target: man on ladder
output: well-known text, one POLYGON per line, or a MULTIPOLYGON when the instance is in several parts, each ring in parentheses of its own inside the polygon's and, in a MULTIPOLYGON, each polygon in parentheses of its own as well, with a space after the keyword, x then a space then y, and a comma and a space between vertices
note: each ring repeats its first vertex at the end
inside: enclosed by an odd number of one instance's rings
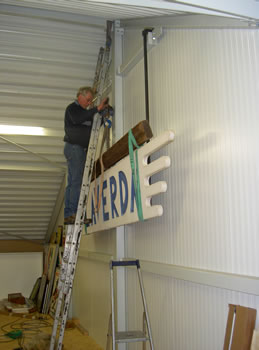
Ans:
POLYGON ((76 216, 82 180, 91 131, 93 121, 93 117, 97 112, 101 112, 108 108, 108 98, 103 99, 98 106, 88 109, 92 102, 94 95, 93 89, 89 87, 80 87, 77 93, 77 99, 66 108, 65 117, 65 133, 64 142, 65 140, 64 152, 67 162, 68 169, 67 184, 65 195, 64 222, 65 225, 74 224, 76 216))
MULTIPOLYGON (((81 175, 81 191, 79 185, 79 200, 77 199, 76 213, 74 222, 69 223, 67 227, 66 238, 58 286, 59 293, 57 301, 56 311, 52 331, 50 346, 50 350, 61 350, 62 346, 65 328, 70 302, 78 255, 83 226, 85 215, 84 209, 88 199, 89 192, 92 176, 93 167, 100 128, 103 118, 98 112, 104 110, 108 105, 108 98, 102 99, 107 73, 110 61, 111 29, 112 24, 110 21, 107 25, 107 30, 106 47, 104 51, 100 50, 99 56, 101 55, 102 59, 98 60, 97 68, 96 70, 99 82, 98 81, 97 107, 90 111, 92 123, 88 126, 90 129, 90 139, 87 143, 87 152, 86 161, 84 165, 83 178, 81 175), (57 340, 57 347, 54 346, 57 340)), ((67 112, 68 119, 71 123, 64 126, 71 130, 69 136, 72 136, 71 132, 76 126, 80 128, 85 121, 89 121, 88 116, 89 111, 84 109, 92 103, 93 91, 87 90, 79 90, 76 105, 68 105, 67 112), (78 124, 72 122, 76 119, 71 119, 71 109, 80 110, 80 115, 85 115, 78 124)), ((78 145, 78 138, 76 135, 73 139, 74 144, 78 145)), ((76 169, 71 164, 71 171, 76 169)), ((70 138, 68 143, 72 142, 70 138)), ((80 147, 84 148, 84 144, 82 147, 79 143, 80 147)))

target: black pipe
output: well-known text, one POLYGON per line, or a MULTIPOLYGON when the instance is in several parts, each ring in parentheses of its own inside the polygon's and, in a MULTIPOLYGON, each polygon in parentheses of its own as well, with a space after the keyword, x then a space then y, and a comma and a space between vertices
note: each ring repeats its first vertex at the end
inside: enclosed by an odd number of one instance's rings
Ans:
MULTIPOLYGON (((146 119, 148 122, 149 124, 149 100, 148 81, 148 70, 147 51, 147 34, 153 31, 153 28, 147 28, 142 31, 143 38, 144 54, 144 70, 145 88, 145 99, 146 119)), ((151 157, 149 156, 147 160, 147 163, 150 164, 151 162, 151 157)), ((149 185, 151 185, 151 177, 149 177, 149 185)), ((151 206, 152 204, 152 197, 151 199, 151 206)))
POLYGON ((144 70, 145 88, 145 99, 146 119, 149 123, 149 100, 148 81, 148 70, 147 51, 147 37, 148 33, 153 31, 153 28, 147 28, 142 31, 143 38, 144 52, 144 70))

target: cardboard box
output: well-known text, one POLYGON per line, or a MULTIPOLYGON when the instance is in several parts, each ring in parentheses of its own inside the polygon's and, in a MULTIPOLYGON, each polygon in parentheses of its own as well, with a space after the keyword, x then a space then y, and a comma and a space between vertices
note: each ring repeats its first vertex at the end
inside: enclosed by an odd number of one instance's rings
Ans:
POLYGON ((250 350, 252 339, 254 329, 256 320, 256 309, 235 305, 229 304, 229 311, 226 329, 224 345, 224 350, 250 350))

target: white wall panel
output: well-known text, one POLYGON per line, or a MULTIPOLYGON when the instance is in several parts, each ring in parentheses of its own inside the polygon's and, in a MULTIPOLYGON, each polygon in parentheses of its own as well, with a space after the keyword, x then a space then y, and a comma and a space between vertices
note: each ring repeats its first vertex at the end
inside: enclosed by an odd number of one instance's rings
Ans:
POLYGON ((99 253, 106 252, 104 253, 109 254, 113 255, 115 250, 116 245, 115 236, 115 229, 110 229, 112 230, 108 230, 87 235, 83 235, 80 246, 80 249, 85 250, 94 251, 99 253))
POLYGON ((132 55, 136 52, 141 48, 143 48, 143 41, 142 30, 139 30, 127 28, 126 29, 124 33, 124 37, 123 56, 123 62, 127 62, 131 57, 132 59, 132 55))
POLYGON ((79 318, 81 323, 88 331, 90 336, 94 338, 98 344, 105 348, 110 310, 109 285, 109 266, 108 262, 105 263, 88 260, 83 257, 79 257, 73 288, 73 317, 79 318))
POLYGON ((142 65, 137 65, 134 73, 130 72, 127 77, 127 81, 123 88, 127 91, 126 99, 124 96, 124 112, 126 116, 124 120, 124 132, 127 133, 129 129, 133 127, 140 121, 146 119, 145 115, 144 92, 144 80, 140 80, 144 73, 142 65), (136 81, 137 76, 138 80, 136 81))
MULTIPOLYGON (((154 48, 149 54, 150 108, 151 127, 155 135, 169 128, 175 129, 176 139, 164 152, 170 154, 173 166, 162 175, 169 183, 168 193, 161 196, 165 212, 162 218, 130 227, 129 232, 133 230, 137 232, 135 241, 136 255, 145 259, 215 270, 253 275, 258 275, 258 257, 256 253, 259 244, 257 235, 258 225, 256 210, 258 206, 258 159, 257 155, 258 143, 257 133, 258 125, 256 97, 258 93, 258 64, 256 60, 258 53, 258 31, 246 30, 181 30, 168 32, 158 47, 154 48)), ((125 78, 125 101, 134 107, 125 111, 128 125, 144 117, 143 111, 144 99, 138 108, 138 97, 133 106, 133 96, 141 90, 142 78, 140 74, 142 62, 125 78)))
MULTIPOLYGON (((128 256, 155 262, 250 276, 259 277, 259 260, 258 256, 259 240, 258 232, 259 226, 257 211, 259 204, 259 163, 258 152, 259 106, 257 102, 259 91, 259 29, 180 29, 166 31, 158 46, 153 48, 148 54, 149 74, 150 124, 155 136, 167 129, 174 129, 176 137, 173 143, 159 153, 171 155, 172 167, 159 175, 154 176, 152 180, 165 179, 168 184, 168 192, 158 197, 164 208, 163 217, 126 227, 128 256)), ((258 296, 239 293, 145 273, 145 283, 156 347, 163 350, 222 349, 229 302, 258 309, 258 296)), ((145 118, 143 59, 124 77, 125 131, 145 118)), ((131 271, 128 276, 128 302, 130 327, 137 323, 140 315, 140 299, 135 294, 131 271)), ((126 34, 124 46, 128 46, 126 34)), ((136 47, 139 39, 136 32, 136 47)), ((134 38, 131 31, 129 38, 134 38)), ((130 349, 138 348, 134 345, 130 349)))
POLYGON ((100 232, 90 235, 83 235, 81 239, 80 246, 79 256, 73 289, 72 303, 73 307, 73 316, 79 318, 81 323, 89 332, 90 336, 94 338, 98 344, 105 348, 109 317, 111 312, 110 305, 110 285, 109 262, 116 253, 116 246, 114 229, 109 231, 100 232))
MULTIPOLYGON (((42 274, 43 260, 43 253, 20 253, 10 254, 0 254, 0 273, 1 283, 0 296, 1 300, 8 298, 8 294, 18 292, 22 293, 24 297, 29 298, 31 292, 36 281, 39 276, 40 278, 42 274)), ((10 237, 6 238, 9 239, 10 237)))
MULTIPOLYGON (((229 303, 255 308, 259 309, 259 297, 252 295, 239 293, 217 288, 213 288, 175 279, 166 278, 148 273, 144 273, 143 277, 150 317, 155 349, 174 350, 217 350, 223 348, 226 324, 227 320, 229 303)), ((143 308, 135 272, 136 271, 132 270, 128 272, 128 283, 129 287, 128 300, 129 304, 128 315, 128 321, 129 329, 141 329, 142 325, 142 316, 143 308)), ((142 349, 141 345, 130 345, 129 350, 142 349)))

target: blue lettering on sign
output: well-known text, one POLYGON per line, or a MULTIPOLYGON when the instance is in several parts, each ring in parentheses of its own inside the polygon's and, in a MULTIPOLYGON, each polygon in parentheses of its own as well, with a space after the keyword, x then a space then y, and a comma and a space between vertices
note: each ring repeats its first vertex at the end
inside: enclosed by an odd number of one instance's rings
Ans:
POLYGON ((112 218, 114 218, 114 212, 116 216, 116 217, 120 217, 119 216, 117 209, 115 205, 115 201, 117 193, 117 186, 116 181, 114 176, 111 176, 110 179, 110 188, 111 206, 111 210, 112 218))
POLYGON ((109 219, 109 213, 107 212, 105 212, 106 201, 106 197, 104 195, 104 191, 107 187, 107 181, 106 179, 103 183, 102 195, 103 211, 103 217, 104 221, 108 221, 109 219))
POLYGON ((118 176, 119 174, 119 181, 120 195, 120 199, 121 215, 123 216, 125 213, 127 209, 128 203, 128 186, 127 179, 124 172, 123 171, 119 171, 118 176), (125 193, 125 197, 123 200, 123 187, 124 185, 125 193))
POLYGON ((135 190, 133 176, 132 174, 131 185, 131 205, 130 212, 134 212, 134 203, 136 200, 135 190))
POLYGON ((96 202, 95 209, 95 213, 97 213, 98 221, 99 219, 99 212, 98 207, 100 207, 99 202, 98 204, 99 200, 99 193, 100 187, 98 184, 97 189, 96 197, 95 199, 97 203, 96 202))
POLYGON ((92 224, 96 224, 96 222, 95 209, 93 195, 92 197, 91 206, 91 210, 92 214, 91 216, 92 220, 92 224))
MULTIPOLYGON (((99 184, 97 187, 97 191, 96 191, 97 193, 95 194, 95 187, 93 188, 92 197, 91 213, 92 221, 93 224, 96 224, 96 206, 95 201, 96 199, 98 203, 99 193, 99 184), (95 199, 94 201, 94 194, 96 198, 95 199)), ((98 221, 99 219, 99 211, 98 209, 97 213, 98 221)))
MULTIPOLYGON (((131 184, 128 183, 125 173, 119 170, 118 175, 119 186, 118 186, 116 177, 112 176, 107 180, 103 181, 102 196, 102 201, 103 221, 110 221, 110 215, 112 219, 122 216, 126 213, 129 203, 130 207, 130 212, 133 213, 136 207, 136 196, 133 178, 133 175, 131 179, 131 184), (110 210, 107 206, 107 196, 104 191, 107 189, 107 181, 109 181, 110 193, 110 210), (118 189, 119 187, 120 205, 120 215, 116 205, 116 201, 118 193, 118 189), (130 193, 130 199, 128 198, 130 193)), ((97 189, 97 196, 95 193, 94 188, 91 197, 91 210, 92 224, 95 225, 99 219, 99 210, 96 214, 95 207, 95 196, 98 202, 100 187, 98 184, 97 189)))

